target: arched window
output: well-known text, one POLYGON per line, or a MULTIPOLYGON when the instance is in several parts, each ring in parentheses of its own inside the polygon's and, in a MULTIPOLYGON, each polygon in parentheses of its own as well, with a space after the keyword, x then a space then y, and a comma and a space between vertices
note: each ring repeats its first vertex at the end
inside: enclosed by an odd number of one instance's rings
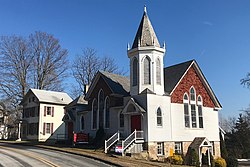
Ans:
POLYGON ((195 91, 193 87, 190 89, 190 99, 191 101, 195 101, 195 91))
POLYGON ((156 83, 159 85, 161 85, 161 65, 160 60, 158 57, 156 60, 156 83))
POLYGON ((203 119, 202 106, 202 99, 200 95, 198 97, 198 103, 197 101, 198 105, 198 109, 199 123, 199 128, 203 128, 203 119))
POLYGON ((190 126, 190 121, 189 108, 189 104, 188 97, 187 93, 185 93, 183 98, 184 108, 184 113, 185 127, 189 128, 190 126))
POLYGON ((92 129, 96 129, 97 127, 97 109, 98 111, 97 101, 98 100, 94 99, 92 105, 92 129))
POLYGON ((191 106, 191 115, 192 127, 195 128, 197 127, 196 112, 196 105, 195 98, 196 94, 195 96, 195 91, 193 87, 190 89, 190 98, 191 102, 190 100, 191 106))
POLYGON ((123 112, 120 112, 119 117, 119 125, 122 129, 124 126, 124 114, 121 113, 123 112))
POLYGON ((103 127, 103 122, 104 118, 103 120, 104 116, 104 94, 103 90, 100 90, 98 96, 98 105, 99 119, 99 127, 103 127))
POLYGON ((85 126, 84 125, 84 116, 82 115, 80 120, 81 130, 84 130, 85 126))
POLYGON ((157 111, 157 126, 162 126, 162 112, 160 108, 158 108, 157 111))
POLYGON ((133 71, 132 75, 133 79, 133 84, 131 85, 136 86, 138 83, 138 61, 135 57, 133 61, 133 71))
POLYGON ((144 60, 144 64, 143 62, 144 66, 144 84, 151 84, 151 80, 150 65, 150 61, 149 57, 146 57, 144 60))
POLYGON ((110 102, 109 97, 107 97, 105 103, 105 128, 109 128, 110 126, 110 109, 109 111, 110 107, 110 102))

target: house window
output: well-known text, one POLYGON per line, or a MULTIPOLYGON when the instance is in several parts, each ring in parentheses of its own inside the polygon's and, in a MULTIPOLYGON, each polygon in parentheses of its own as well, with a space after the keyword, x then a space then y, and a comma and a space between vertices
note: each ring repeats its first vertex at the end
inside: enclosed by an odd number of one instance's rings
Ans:
POLYGON ((190 120, 189 110, 189 106, 188 102, 189 104, 188 97, 187 93, 185 93, 183 98, 184 108, 184 113, 185 127, 189 128, 190 126, 190 120))
POLYGON ((198 103, 197 101, 198 105, 198 109, 199 123, 199 128, 203 128, 203 119, 202 106, 202 99, 200 95, 198 97, 198 103))
POLYGON ((151 80, 150 65, 150 61, 149 57, 146 57, 144 60, 144 64, 143 62, 144 66, 144 84, 151 84, 151 80))
POLYGON ((50 123, 46 123, 46 132, 45 130, 46 134, 51 134, 51 124, 50 123))
POLYGON ((119 117, 119 123, 121 128, 125 127, 124 126, 124 114, 121 113, 123 112, 120 112, 119 117))
POLYGON ((46 115, 51 115, 51 110, 52 112, 51 107, 48 107, 47 106, 46 115))
POLYGON ((182 142, 175 142, 175 154, 182 154, 182 142))
POLYGON ((131 85, 136 86, 138 82, 138 60, 135 58, 134 57, 133 64, 133 75, 132 73, 133 80, 133 84, 131 85))
POLYGON ((162 142, 157 142, 157 155, 164 155, 164 143, 162 142))
POLYGON ((48 106, 44 106, 44 116, 49 115, 51 115, 53 118, 54 114, 54 107, 48 106))
POLYGON ((191 105, 191 117, 192 123, 192 127, 195 128, 197 127, 196 114, 196 105, 192 104, 191 105))
POLYGON ((84 116, 82 114, 80 122, 81 124, 81 130, 84 130, 85 126, 84 125, 84 116))
POLYGON ((98 100, 98 106, 99 120, 99 127, 103 127, 104 119, 104 94, 103 90, 101 90, 99 91, 98 100))
POLYGON ((98 100, 94 99, 92 105, 92 129, 96 129, 97 127, 97 112, 98 106, 97 105, 97 101, 98 100))
POLYGON ((105 107, 105 128, 109 128, 110 126, 110 102, 109 97, 106 98, 105 107))
POLYGON ((161 85, 161 67, 160 60, 158 57, 156 60, 156 83, 159 85, 161 85))
POLYGON ((162 112, 160 108, 158 108, 157 111, 157 126, 162 126, 162 112))

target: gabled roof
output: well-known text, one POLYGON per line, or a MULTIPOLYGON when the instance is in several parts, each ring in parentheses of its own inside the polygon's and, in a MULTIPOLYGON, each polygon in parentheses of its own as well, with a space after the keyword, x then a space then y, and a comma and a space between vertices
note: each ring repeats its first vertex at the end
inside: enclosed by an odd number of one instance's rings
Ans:
POLYGON ((84 99, 84 95, 81 95, 79 96, 67 105, 66 108, 69 107, 77 105, 82 105, 86 104, 87 106, 88 102, 84 99))
POLYGON ((178 85, 189 69, 189 68, 193 66, 198 75, 205 87, 209 95, 217 108, 222 108, 221 104, 220 103, 214 93, 211 87, 205 77, 200 68, 195 60, 189 60, 191 61, 184 62, 179 64, 164 68, 164 86, 165 92, 171 95, 174 91, 175 89, 178 85))
POLYGON ((181 79, 187 70, 194 60, 190 60, 192 61, 189 61, 178 64, 168 67, 164 68, 164 88, 166 93, 170 94, 177 84, 181 79))
POLYGON ((142 18, 138 29, 132 46, 132 49, 137 48, 139 46, 155 46, 160 47, 160 46, 159 42, 155 33, 152 25, 149 19, 146 11, 146 7, 145 6, 143 16, 142 18))
POLYGON ((50 91, 44 90, 33 89, 29 89, 29 90, 25 96, 21 103, 22 104, 29 94, 32 93, 34 94, 40 103, 43 102, 47 103, 62 104, 67 104, 71 102, 72 100, 67 93, 61 92, 50 91))
POLYGON ((129 95, 130 87, 130 81, 128 77, 123 76, 116 74, 111 73, 102 71, 98 71, 93 80, 91 85, 90 86, 88 93, 87 91, 86 99, 87 97, 88 99, 92 92, 100 77, 102 77, 109 87, 113 94, 119 94, 124 96, 128 96, 129 95))
POLYGON ((194 148, 192 149, 197 149, 201 147, 201 146, 205 146, 212 147, 212 145, 209 140, 205 137, 195 137, 193 141, 190 145, 189 147, 194 148))

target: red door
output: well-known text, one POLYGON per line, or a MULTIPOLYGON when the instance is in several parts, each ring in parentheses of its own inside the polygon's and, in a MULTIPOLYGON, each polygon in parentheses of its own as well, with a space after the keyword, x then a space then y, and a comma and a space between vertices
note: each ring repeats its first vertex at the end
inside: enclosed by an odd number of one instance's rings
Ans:
POLYGON ((141 130, 141 115, 132 115, 131 118, 131 133, 134 132, 135 128, 137 130, 141 130))
POLYGON ((69 140, 73 140, 73 122, 68 122, 68 138, 69 140))

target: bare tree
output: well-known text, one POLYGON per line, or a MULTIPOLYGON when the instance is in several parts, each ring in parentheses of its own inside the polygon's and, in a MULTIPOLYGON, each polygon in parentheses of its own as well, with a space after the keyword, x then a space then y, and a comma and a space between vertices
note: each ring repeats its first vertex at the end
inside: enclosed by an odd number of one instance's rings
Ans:
MULTIPOLYGON (((120 70, 114 59, 108 56, 104 56, 103 58, 97 56, 97 52, 95 49, 91 48, 87 48, 83 50, 83 54, 81 55, 77 55, 73 63, 72 68, 73 75, 77 82, 79 86, 78 90, 82 93, 84 93, 84 85, 89 85, 94 77, 98 70, 106 71, 112 73, 123 75, 127 73, 122 70, 120 70)), ((74 93, 76 91, 75 87, 74 89, 74 93)))
POLYGON ((28 45, 27 47, 27 42, 24 38, 15 36, 5 36, 1 38, 0 49, 0 76, 1 74, 0 81, 0 90, 5 96, 5 98, 7 98, 13 102, 16 105, 19 101, 25 94, 29 85, 28 76, 30 71, 29 71, 32 60, 32 56, 30 55, 28 45))
POLYGON ((73 75, 77 82, 79 86, 80 91, 83 92, 84 92, 84 85, 89 85, 91 82, 93 78, 96 73, 100 68, 101 64, 99 59, 96 54, 96 50, 91 48, 87 48, 83 50, 83 54, 81 55, 77 55, 74 61, 73 62, 72 69, 73 75))
POLYGON ((58 91, 62 90, 62 85, 61 87, 62 80, 66 77, 67 63, 67 59, 68 51, 60 46, 59 41, 53 37, 53 35, 48 34, 44 32, 35 32, 35 34, 31 34, 29 37, 29 43, 31 47, 31 53, 33 57, 33 65, 32 63, 33 71, 33 75, 34 79, 33 83, 33 87, 37 89, 54 90, 58 90, 58 91))
POLYGON ((29 88, 33 88, 51 90, 61 90, 62 86, 61 84, 66 72, 67 66, 67 61, 66 61, 68 53, 66 49, 62 49, 60 45, 58 40, 51 35, 43 32, 36 32, 32 34, 27 38, 15 36, 5 36, 1 37, 0 44, 0 76, 0 92, 3 98, 12 101, 13 105, 17 105, 24 96, 29 88))
POLYGON ((246 77, 240 80, 241 84, 248 87, 249 89, 250 87, 250 73, 247 73, 246 77))

